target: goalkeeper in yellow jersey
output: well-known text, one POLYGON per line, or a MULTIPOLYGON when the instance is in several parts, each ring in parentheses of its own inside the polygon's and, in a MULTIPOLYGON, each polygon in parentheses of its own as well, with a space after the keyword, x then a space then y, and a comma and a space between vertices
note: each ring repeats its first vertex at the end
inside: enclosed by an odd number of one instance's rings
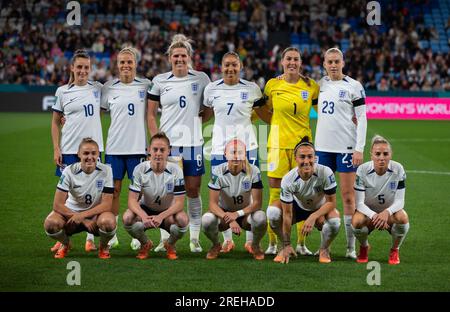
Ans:
MULTIPOLYGON (((268 157, 267 166, 270 190, 269 206, 281 208, 280 195, 281 178, 296 166, 295 158, 293 152, 297 143, 305 136, 312 137, 309 118, 311 107, 317 104, 319 85, 313 80, 300 74, 302 64, 300 51, 294 47, 288 47, 282 52, 281 61, 283 69, 283 77, 269 79, 263 92, 268 99, 267 104, 263 107, 264 113, 262 119, 271 125, 268 141, 268 157)), ((302 255, 312 255, 305 245, 305 238, 301 234, 303 222, 297 224, 298 242, 296 252, 302 255)), ((269 225, 268 229, 269 237, 269 245, 265 254, 277 254, 277 238, 269 225)))

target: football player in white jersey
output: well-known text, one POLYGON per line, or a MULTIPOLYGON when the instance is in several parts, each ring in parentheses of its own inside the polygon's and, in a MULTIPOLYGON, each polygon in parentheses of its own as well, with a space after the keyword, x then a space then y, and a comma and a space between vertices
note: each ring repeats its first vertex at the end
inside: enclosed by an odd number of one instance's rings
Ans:
MULTIPOLYGON (((107 82, 102 89, 101 105, 102 109, 110 112, 111 118, 111 122, 108 132, 105 155, 105 163, 110 164, 113 170, 114 186, 113 213, 117 216, 119 215, 120 196, 122 185, 122 181, 126 173, 131 180, 133 171, 136 165, 145 160, 146 156, 146 140, 147 132, 146 123, 147 101, 147 92, 151 82, 147 79, 136 77, 137 53, 134 48, 126 47, 120 51, 117 57, 117 64, 120 77, 107 82)), ((119 243, 116 236, 109 244, 113 247, 117 247, 119 243)), ((131 241, 131 247, 137 250, 140 246, 138 241, 131 241)))
MULTIPOLYGON (((204 89, 210 80, 205 73, 197 71, 191 69, 191 59, 193 52, 190 41, 183 35, 179 34, 174 36, 167 52, 172 69, 172 71, 155 76, 152 87, 149 91, 149 107, 148 124, 151 135, 163 130, 171 140, 171 156, 183 156, 183 170, 186 182, 187 205, 190 222, 190 246, 191 252, 201 252, 202 250, 199 240, 200 229, 201 225, 202 205, 200 194, 201 177, 204 173, 203 150, 202 121, 199 115, 204 89), (159 128, 157 124, 157 110, 161 105, 161 115, 159 128)), ((167 233, 161 230, 161 241, 154 251, 159 251, 163 249, 163 242, 168 238, 167 233)))
MULTIPOLYGON (((203 112, 204 114, 204 123, 213 115, 215 116, 212 134, 211 173, 215 167, 227 161, 224 154, 225 146, 232 138, 237 138, 244 142, 248 148, 246 157, 252 165, 259 167, 258 150, 258 145, 256 136, 251 119, 253 110, 258 114, 260 106, 266 104, 260 89, 255 83, 240 78, 240 73, 242 69, 242 64, 238 54, 234 52, 226 52, 222 58, 221 66, 222 74, 222 79, 209 83, 205 89, 204 94, 203 112)), ((230 252, 234 247, 231 229, 222 232, 224 236, 224 242, 222 248, 222 252, 230 252)), ((250 251, 253 238, 251 231, 246 231, 246 239, 245 248, 250 251)))
POLYGON ((331 48, 325 52, 323 65, 327 72, 327 76, 323 77, 319 82, 320 90, 317 109, 318 115, 315 144, 318 163, 330 167, 334 172, 339 171, 340 189, 343 203, 344 221, 347 243, 346 257, 356 259, 355 247, 355 239, 351 227, 351 220, 355 210, 355 194, 353 188, 356 168, 363 163, 363 153, 365 144, 367 125, 364 89, 361 83, 343 74, 344 61, 342 52, 336 48, 331 48))
POLYGON ((319 262, 328 264, 331 260, 329 249, 331 243, 337 235, 340 227, 340 222, 339 213, 336 208, 336 184, 334 175, 331 169, 325 166, 319 164, 315 164, 315 150, 313 144, 309 142, 309 137, 304 137, 297 145, 294 150, 295 160, 298 166, 291 170, 282 178, 280 195, 282 210, 274 206, 269 206, 267 213, 269 223, 271 227, 277 235, 279 239, 283 241, 283 248, 274 259, 275 262, 288 263, 291 255, 297 255, 291 244, 291 226, 296 223, 305 220, 302 230, 302 235, 308 235, 313 230, 314 226, 321 230, 321 245, 319 251, 319 262))
POLYGON ((235 234, 240 235, 242 229, 253 232, 253 239, 249 250, 253 255, 256 260, 264 260, 264 253, 260 246, 260 242, 266 232, 267 226, 267 219, 265 213, 261 210, 262 202, 262 190, 263 186, 259 169, 255 165, 250 164, 246 158, 246 148, 244 143, 237 139, 232 139, 226 146, 225 154, 227 162, 221 164, 214 167, 208 187, 210 188, 209 211, 202 216, 202 226, 207 237, 212 241, 213 245, 207 254, 206 258, 211 260, 217 258, 222 247, 219 241, 219 230, 223 231, 229 228, 235 234))
MULTIPOLYGON (((74 163, 80 161, 77 154, 79 145, 82 139, 86 137, 90 137, 98 142, 100 153, 104 152, 100 111, 101 83, 88 81, 88 77, 91 70, 91 66, 89 54, 84 50, 76 50, 71 60, 69 83, 58 88, 55 95, 56 99, 55 103, 52 107, 53 113, 52 118, 51 131, 56 169, 56 176, 60 176, 65 167, 74 163), (63 118, 65 119, 64 124, 61 128, 63 118)), ((88 252, 96 250, 94 242, 94 235, 87 233, 85 249, 88 252)), ((60 242, 58 242, 50 249, 54 252, 60 248, 60 242)))
POLYGON ((390 231, 392 238, 392 243, 388 263, 393 265, 400 264, 399 249, 407 234, 409 229, 409 219, 404 209, 405 193, 405 183, 406 175, 403 166, 399 163, 392 160, 392 151, 390 143, 383 137, 377 135, 372 138, 371 153, 371 160, 358 167, 356 174, 356 181, 354 187, 356 195, 356 211, 352 219, 352 225, 354 234, 360 243, 360 252, 357 258, 357 262, 362 263, 368 263, 368 252, 370 248, 368 241, 368 235, 374 229, 390 231))
POLYGON ((133 172, 133 181, 129 188, 128 203, 128 209, 123 216, 124 227, 131 236, 140 241, 141 245, 137 258, 142 259, 148 258, 148 252, 152 247, 152 243, 145 234, 145 230, 152 228, 163 228, 171 234, 168 239, 164 242, 164 246, 167 252, 167 258, 171 260, 177 259, 175 247, 176 241, 180 239, 187 230, 189 222, 188 215, 183 211, 184 206, 185 188, 182 169, 176 164, 168 161, 170 150, 170 142, 167 136, 163 133, 157 133, 151 138, 149 151, 150 155, 150 159, 138 165, 133 172))
POLYGON ((92 138, 84 138, 79 145, 78 154, 80 161, 65 168, 58 183, 53 205, 53 210, 47 217, 44 223, 45 230, 48 236, 60 242, 60 247, 53 257, 61 259, 66 256, 70 248, 69 236, 84 231, 100 236, 99 258, 106 259, 110 258, 108 243, 116 231, 116 221, 112 209, 113 186, 112 169, 108 166, 98 162, 99 152, 99 145, 92 138))

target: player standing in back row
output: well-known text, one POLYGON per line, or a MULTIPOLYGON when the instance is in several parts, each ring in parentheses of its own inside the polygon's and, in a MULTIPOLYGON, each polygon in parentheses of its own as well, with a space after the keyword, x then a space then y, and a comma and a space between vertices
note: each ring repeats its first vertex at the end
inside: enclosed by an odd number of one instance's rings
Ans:
MULTIPOLYGON (((183 35, 179 34, 174 36, 168 50, 168 55, 172 71, 158 75, 154 78, 152 87, 149 91, 149 111, 148 124, 150 132, 153 135, 162 130, 169 137, 171 145, 171 156, 182 156, 183 160, 182 166, 184 174, 187 197, 187 205, 190 223, 189 227, 190 233, 190 252, 202 252, 199 240, 202 212, 202 204, 200 194, 201 177, 205 172, 203 158, 202 120, 199 116, 200 108, 203 101, 203 90, 210 81, 206 73, 192 70, 191 59, 194 52, 190 41, 183 35), (157 111, 159 104, 162 108, 159 129, 156 120, 157 111)), ((168 233, 161 230, 161 243, 156 247, 155 251, 163 250, 164 241, 168 239, 168 233)))
POLYGON ((319 81, 320 90, 317 109, 318 115, 315 144, 318 163, 330 167, 334 172, 339 171, 339 182, 344 209, 344 221, 347 240, 347 248, 346 257, 356 259, 355 246, 355 238, 352 232, 351 223, 352 217, 355 211, 355 196, 353 188, 357 166, 361 165, 363 161, 363 153, 365 144, 367 125, 365 99, 365 93, 361 83, 343 74, 343 69, 345 65, 342 52, 336 48, 331 48, 325 52, 323 65, 328 74, 319 81), (357 120, 356 124, 351 120, 354 116, 357 120))

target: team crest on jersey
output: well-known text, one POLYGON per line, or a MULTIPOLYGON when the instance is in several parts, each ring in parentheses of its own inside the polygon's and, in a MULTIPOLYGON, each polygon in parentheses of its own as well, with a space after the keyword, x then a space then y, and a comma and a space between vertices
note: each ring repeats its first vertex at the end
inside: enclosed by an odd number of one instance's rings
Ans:
POLYGON ((195 93, 197 92, 199 88, 199 84, 197 83, 192 83, 191 86, 192 92, 195 93))
POLYGON ((145 92, 146 94, 145 90, 139 90, 139 95, 140 99, 144 99, 145 97, 145 92))
POLYGON ((246 180, 242 182, 242 188, 246 191, 250 190, 251 186, 251 182, 247 180, 246 180))
POLYGON ((244 100, 248 100, 248 92, 241 92, 241 100, 246 101, 244 100))
POLYGON ((302 99, 306 101, 307 100, 309 96, 309 92, 307 91, 301 91, 301 95, 302 99))
POLYGON ((396 182, 390 182, 390 190, 396 190, 397 186, 396 188, 396 182))
POLYGON ((97 180, 96 182, 96 186, 98 190, 102 190, 104 185, 104 184, 103 180, 97 180))
POLYGON ((100 98, 99 97, 99 91, 97 90, 92 92, 94 93, 93 94, 96 99, 100 98))
POLYGON ((168 183, 167 182, 166 187, 167 192, 173 192, 174 188, 174 184, 172 183, 168 183))
POLYGON ((346 91, 344 90, 340 90, 339 93, 339 98, 341 99, 345 98, 346 94, 346 91))

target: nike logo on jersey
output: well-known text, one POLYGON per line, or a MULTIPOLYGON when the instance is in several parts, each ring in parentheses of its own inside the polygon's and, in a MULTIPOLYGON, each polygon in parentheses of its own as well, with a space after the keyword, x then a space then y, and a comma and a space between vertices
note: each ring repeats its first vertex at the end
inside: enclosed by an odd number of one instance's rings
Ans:
POLYGON ((70 103, 74 101, 74 100, 78 98, 79 97, 77 97, 70 99, 69 102, 70 103))
POLYGON ((80 185, 74 185, 73 188, 75 189, 76 188, 80 188, 82 186, 80 185))
POLYGON ((215 96, 212 98, 216 99, 221 97, 220 96, 215 96))
POLYGON ((172 88, 173 89, 172 87, 167 87, 169 88, 165 88, 165 92, 169 92, 172 88))
POLYGON ((117 97, 113 97, 113 100, 117 99, 119 96, 115 96, 117 97))

